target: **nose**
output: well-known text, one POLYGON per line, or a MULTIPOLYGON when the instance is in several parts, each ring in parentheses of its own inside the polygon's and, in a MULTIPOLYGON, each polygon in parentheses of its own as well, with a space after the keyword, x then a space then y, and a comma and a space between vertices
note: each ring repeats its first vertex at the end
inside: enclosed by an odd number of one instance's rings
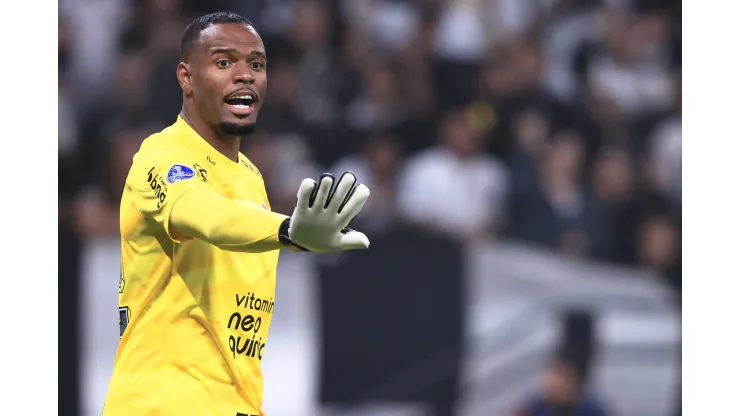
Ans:
POLYGON ((236 85, 240 83, 253 84, 255 80, 254 73, 248 65, 238 65, 235 71, 234 70, 233 81, 236 85))

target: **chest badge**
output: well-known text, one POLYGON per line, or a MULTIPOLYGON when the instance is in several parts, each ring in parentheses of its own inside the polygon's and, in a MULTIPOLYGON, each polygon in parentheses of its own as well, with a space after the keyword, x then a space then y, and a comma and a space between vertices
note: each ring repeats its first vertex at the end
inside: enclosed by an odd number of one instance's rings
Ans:
POLYGON ((207 182, 208 178, 207 177, 208 172, 201 166, 199 164, 195 163, 193 167, 199 178, 202 182, 207 182))

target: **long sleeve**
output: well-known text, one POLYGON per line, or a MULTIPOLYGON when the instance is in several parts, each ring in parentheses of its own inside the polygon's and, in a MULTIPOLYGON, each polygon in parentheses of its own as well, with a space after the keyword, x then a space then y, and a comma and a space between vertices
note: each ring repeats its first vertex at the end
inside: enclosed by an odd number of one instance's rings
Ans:
POLYGON ((248 201, 227 198, 218 193, 210 184, 199 179, 192 168, 192 155, 171 152, 146 154, 135 157, 132 169, 127 180, 127 186, 133 190, 133 203, 142 216, 161 225, 163 229, 174 242, 182 242, 194 238, 206 241, 224 250, 251 252, 263 252, 282 248, 278 238, 279 229, 286 216, 272 212, 248 201))
POLYGON ((199 187, 188 190, 172 205, 169 221, 169 233, 173 236, 182 235, 208 242, 224 250, 232 251, 259 252, 274 250, 283 247, 278 238, 279 227, 287 217, 283 215, 266 210, 256 204, 246 201, 227 199, 208 187, 199 187))

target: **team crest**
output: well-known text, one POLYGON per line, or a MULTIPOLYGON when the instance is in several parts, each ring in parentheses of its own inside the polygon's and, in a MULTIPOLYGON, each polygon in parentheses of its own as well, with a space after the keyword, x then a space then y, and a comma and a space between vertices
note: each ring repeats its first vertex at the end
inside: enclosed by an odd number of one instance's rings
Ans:
POLYGON ((193 167, 197 173, 198 176, 202 182, 207 182, 207 171, 198 164, 196 162, 193 166, 193 167))

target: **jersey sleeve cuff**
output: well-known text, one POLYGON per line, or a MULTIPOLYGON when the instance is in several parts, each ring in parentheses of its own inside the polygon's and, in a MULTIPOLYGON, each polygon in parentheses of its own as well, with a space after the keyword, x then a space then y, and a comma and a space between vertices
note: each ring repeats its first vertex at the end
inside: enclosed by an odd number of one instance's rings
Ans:
POLYGON ((302 252, 306 252, 311 251, 297 244, 290 239, 289 235, 290 221, 290 217, 287 217, 281 224, 279 228, 278 235, 279 240, 281 244, 285 247, 293 251, 302 252))

